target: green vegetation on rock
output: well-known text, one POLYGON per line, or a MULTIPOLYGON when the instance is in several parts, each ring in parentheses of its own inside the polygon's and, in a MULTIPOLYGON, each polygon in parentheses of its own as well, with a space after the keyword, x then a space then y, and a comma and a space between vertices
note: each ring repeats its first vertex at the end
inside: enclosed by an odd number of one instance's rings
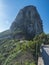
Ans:
POLYGON ((9 39, 4 39, 0 40, 0 65, 36 65, 37 59, 38 61, 38 57, 40 54, 40 48, 41 44, 45 44, 49 44, 49 36, 44 33, 41 34, 36 36, 35 35, 34 39, 29 41, 30 40, 23 40, 9 39), (45 43, 45 42, 46 42, 47 43, 45 43))

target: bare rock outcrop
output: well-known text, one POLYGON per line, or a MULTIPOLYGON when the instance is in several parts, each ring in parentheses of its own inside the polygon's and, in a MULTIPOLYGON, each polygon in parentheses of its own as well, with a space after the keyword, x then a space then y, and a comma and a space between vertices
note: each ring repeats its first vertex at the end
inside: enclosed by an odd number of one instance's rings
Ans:
POLYGON ((20 10, 18 14, 15 19, 10 28, 12 32, 16 31, 20 31, 24 34, 25 38, 31 39, 32 38, 36 35, 42 33, 43 31, 42 21, 38 12, 35 6, 29 5, 31 6, 27 6, 20 10))

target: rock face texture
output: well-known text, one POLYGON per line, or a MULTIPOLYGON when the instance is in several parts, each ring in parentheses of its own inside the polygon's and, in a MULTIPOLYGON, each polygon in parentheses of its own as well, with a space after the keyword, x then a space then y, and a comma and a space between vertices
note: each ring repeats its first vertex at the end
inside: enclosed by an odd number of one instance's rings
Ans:
POLYGON ((20 31, 23 32, 26 38, 32 38, 36 35, 42 33, 43 31, 42 21, 38 12, 37 11, 36 7, 31 5, 29 6, 27 6, 20 10, 18 14, 15 19, 10 28, 12 32, 16 31, 20 31))

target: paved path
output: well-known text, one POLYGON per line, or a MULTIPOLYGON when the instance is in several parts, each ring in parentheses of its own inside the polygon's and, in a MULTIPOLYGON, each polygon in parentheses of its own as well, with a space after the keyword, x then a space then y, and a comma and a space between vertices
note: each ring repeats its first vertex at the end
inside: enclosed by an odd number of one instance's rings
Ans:
POLYGON ((39 56, 38 61, 38 65, 44 65, 44 62, 41 56, 40 58, 39 56))
POLYGON ((42 56, 42 57, 44 61, 44 65, 49 65, 49 46, 43 46, 42 49, 42 54, 41 52, 42 56))

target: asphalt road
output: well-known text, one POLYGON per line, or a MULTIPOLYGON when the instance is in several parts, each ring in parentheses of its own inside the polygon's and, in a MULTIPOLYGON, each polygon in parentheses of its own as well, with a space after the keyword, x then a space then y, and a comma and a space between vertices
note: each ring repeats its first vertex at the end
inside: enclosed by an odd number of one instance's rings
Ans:
POLYGON ((42 53, 41 53, 44 63, 44 65, 49 65, 49 46, 43 46, 42 49, 42 53))

